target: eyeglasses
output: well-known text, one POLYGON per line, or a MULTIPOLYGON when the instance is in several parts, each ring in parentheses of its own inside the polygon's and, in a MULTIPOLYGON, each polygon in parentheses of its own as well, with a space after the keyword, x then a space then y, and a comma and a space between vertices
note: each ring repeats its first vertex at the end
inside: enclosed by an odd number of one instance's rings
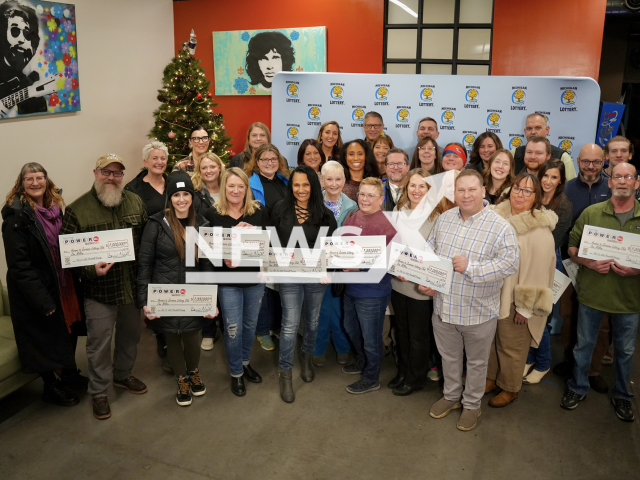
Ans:
POLYGON ((428 146, 422 146, 417 148, 419 149, 417 150, 421 150, 432 151, 436 150, 436 148, 432 146, 426 147, 428 146))
POLYGON ((276 164, 280 161, 276 158, 270 158, 266 159, 260 159, 257 161, 261 162, 265 163, 263 164, 276 163, 276 164))
POLYGON ((124 176, 124 171, 113 171, 101 168, 99 169, 98 169, 103 177, 107 177, 107 178, 111 175, 115 178, 120 178, 124 176))
POLYGON ((358 196, 359 197, 363 199, 368 199, 370 200, 374 198, 380 197, 382 195, 375 195, 371 194, 359 193, 358 196))
POLYGON ((618 181, 625 179, 623 180, 636 180, 637 178, 637 176, 630 174, 622 176, 622 175, 617 174, 612 176, 612 179, 618 181))
POLYGON ((400 163, 388 163, 387 166, 389 168, 401 168, 407 165, 406 162, 402 162, 400 163))
POLYGON ((536 192, 533 191, 528 189, 524 189, 518 186, 513 186, 512 189, 514 193, 522 193, 524 197, 529 197, 536 192))
POLYGON ((600 160, 596 160, 590 161, 592 160, 586 160, 580 159, 580 163, 585 166, 591 166, 598 167, 602 165, 604 161, 600 160))
POLYGON ((209 136, 203 136, 201 137, 190 137, 190 140, 195 143, 207 142, 209 140, 209 136))
POLYGON ((36 177, 24 177, 23 179, 24 183, 29 184, 35 183, 39 183, 45 180, 47 178, 44 176, 40 176, 36 177))
POLYGON ((382 124, 364 124, 364 128, 368 129, 381 128, 382 126, 382 124))

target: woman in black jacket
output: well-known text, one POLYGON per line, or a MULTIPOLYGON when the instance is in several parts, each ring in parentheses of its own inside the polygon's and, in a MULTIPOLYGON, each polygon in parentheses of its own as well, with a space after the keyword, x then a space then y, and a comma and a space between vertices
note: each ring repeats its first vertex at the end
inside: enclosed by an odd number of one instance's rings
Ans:
POLYGON ((152 316, 147 306, 148 284, 185 284, 186 271, 211 271, 211 263, 205 259, 196 260, 195 267, 186 267, 185 237, 187 225, 198 228, 209 225, 204 218, 196 213, 193 200, 194 194, 193 185, 187 172, 178 171, 171 174, 168 178, 167 184, 168 208, 150 217, 142 236, 138 261, 138 306, 142 308, 155 329, 164 333, 167 341, 167 353, 177 379, 178 387, 176 402, 181 406, 191 405, 192 396, 200 396, 206 394, 206 389, 201 379, 198 367, 200 356, 200 334, 206 318, 213 318, 212 314, 201 317, 166 317, 152 316))
POLYGON ((3 221, 2 230, 7 266, 7 284, 12 323, 23 373, 39 373, 44 382, 43 401, 62 406, 73 406, 79 402, 78 397, 65 388, 76 386, 87 386, 88 379, 78 374, 74 357, 78 328, 81 324, 81 314, 76 295, 73 278, 70 270, 63 270, 59 250, 58 236, 61 228, 64 202, 57 189, 44 168, 39 163, 28 163, 23 166, 14 186, 7 196, 2 212, 3 221))
MULTIPOLYGON (((305 326, 301 360, 301 377, 306 383, 314 380, 312 357, 316 340, 319 317, 322 302, 327 286, 319 283, 280 283, 280 294, 282 309, 282 326, 280 340, 280 355, 279 359, 280 391, 282 400, 291 404, 295 399, 292 384, 292 372, 294 357, 294 349, 301 313, 304 309, 305 326)), ((325 206, 321 186, 317 175, 313 169, 304 165, 295 167, 292 173, 285 198, 274 206, 271 220, 276 229, 282 248, 288 247, 291 234, 295 235, 300 228, 305 236, 307 246, 312 249, 321 236, 331 236, 338 226, 333 213, 325 206)), ((292 248, 300 248, 295 241, 292 248)))

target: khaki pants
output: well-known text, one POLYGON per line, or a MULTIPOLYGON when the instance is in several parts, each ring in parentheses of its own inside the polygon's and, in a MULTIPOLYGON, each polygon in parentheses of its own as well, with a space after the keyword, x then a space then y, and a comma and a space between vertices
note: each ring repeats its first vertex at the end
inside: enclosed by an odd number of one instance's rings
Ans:
POLYGON ((487 378, 495 381, 500 388, 509 392, 517 392, 521 390, 524 369, 532 337, 527 324, 514 324, 515 308, 512 304, 509 318, 498 319, 495 337, 491 346, 488 365, 487 378))
MULTIPOLYGON (((565 356, 565 360, 573 362, 573 349, 577 342, 577 328, 578 306, 577 295, 572 284, 569 285, 561 297, 560 302, 560 313, 563 320, 563 325, 561 331, 561 341, 565 356)), ((588 376, 596 376, 600 374, 602 367, 602 360, 608 348, 610 341, 610 323, 609 314, 604 314, 599 333, 592 356, 588 376)))

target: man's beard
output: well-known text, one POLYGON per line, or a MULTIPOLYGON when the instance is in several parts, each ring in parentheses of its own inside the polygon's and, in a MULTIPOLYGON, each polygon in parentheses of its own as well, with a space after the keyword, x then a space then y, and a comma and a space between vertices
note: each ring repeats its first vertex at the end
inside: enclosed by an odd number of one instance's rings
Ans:
POLYGON ((108 180, 101 180, 103 181, 96 180, 94 184, 98 198, 103 205, 107 207, 116 207, 122 200, 123 185, 114 183, 108 180), (109 186, 113 184, 113 187, 109 186))
POLYGON ((31 60, 33 57, 33 53, 32 49, 23 49, 15 46, 10 48, 6 57, 7 62, 14 68, 17 70, 22 71, 31 60))
POLYGON ((627 198, 631 197, 634 193, 633 189, 629 188, 625 191, 626 190, 620 190, 616 188, 614 188, 612 192, 612 196, 619 198, 627 198))
POLYGON ((599 176, 599 172, 595 173, 588 173, 582 170, 580 170, 580 172, 584 180, 588 182, 592 182, 596 181, 599 176))

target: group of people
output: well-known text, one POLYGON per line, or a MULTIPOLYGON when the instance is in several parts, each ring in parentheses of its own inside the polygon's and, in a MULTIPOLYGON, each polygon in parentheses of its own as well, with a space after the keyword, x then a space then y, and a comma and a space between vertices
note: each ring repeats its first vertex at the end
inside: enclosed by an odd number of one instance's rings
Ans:
MULTIPOLYGON (((2 230, 8 269, 7 279, 12 317, 23 371, 39 373, 44 381, 43 400, 59 405, 72 406, 80 401, 72 388, 88 386, 96 419, 112 416, 106 392, 110 384, 140 395, 147 391, 146 385, 132 374, 143 322, 155 333, 163 368, 176 376, 176 402, 183 407, 207 392, 200 370, 200 351, 212 349, 216 328, 221 328, 233 394, 246 396, 247 383, 261 383, 263 377, 250 366, 255 337, 264 350, 273 351, 279 338, 279 389, 283 402, 295 401, 292 377, 299 325, 303 323, 300 369, 302 381, 313 382, 316 368, 326 366, 326 349, 331 339, 344 374, 360 376, 345 389, 353 395, 379 390, 382 358, 392 352, 398 372, 388 384, 394 395, 407 396, 444 376, 444 396, 430 407, 430 416, 439 419, 462 407, 456 428, 465 432, 477 427, 483 395, 497 390, 488 405, 502 408, 517 400, 523 383, 537 384, 551 368, 549 322, 552 313, 554 272, 567 257, 580 265, 577 288, 568 287, 561 301, 564 359, 555 372, 570 378, 560 406, 574 410, 590 389, 608 391, 597 369, 612 342, 616 381, 611 399, 620 420, 634 420, 629 382, 640 308, 640 271, 611 260, 593 261, 577 255, 585 224, 634 233, 640 226, 640 204, 635 200, 640 181, 632 164, 633 146, 625 137, 614 137, 603 150, 593 143, 581 147, 576 175, 572 158, 545 139, 549 129, 543 116, 534 113, 526 118, 526 144, 510 152, 491 131, 478 136, 469 155, 461 143, 438 146, 438 124, 430 116, 419 122, 416 146, 411 157, 385 134, 381 115, 368 111, 364 123, 365 138, 343 142, 337 121, 323 123, 316 139, 303 140, 293 169, 272 142, 268 126, 256 121, 248 129, 245 148, 226 165, 209 150, 209 133, 198 125, 190 133, 191 154, 167 173, 168 148, 157 140, 143 147, 144 170, 125 185, 125 164, 117 154, 102 155, 95 163, 93 187, 67 206, 44 167, 34 162, 24 165, 2 209, 2 230), (320 248, 320 239, 343 227, 355 227, 361 236, 380 236, 418 250, 429 250, 453 263, 454 275, 448 295, 382 271, 359 283, 299 282, 265 285, 258 264, 226 260, 215 263, 187 248, 187 227, 257 228, 274 232, 281 246, 320 248), (168 317, 153 315, 147 304, 148 284, 185 284, 188 272, 212 272, 218 277, 218 312, 201 317, 168 317), (136 260, 62 270, 57 235, 104 231, 131 228, 136 260), (456 176, 452 195, 429 201, 430 177, 451 171, 456 176), (75 364, 75 342, 83 333, 87 335, 88 378, 81 375, 75 364), (224 283, 232 271, 246 273, 247 283, 224 283), (390 304, 394 315, 385 315, 390 304)), ((339 274, 363 279, 361 269, 347 269, 339 274)))

